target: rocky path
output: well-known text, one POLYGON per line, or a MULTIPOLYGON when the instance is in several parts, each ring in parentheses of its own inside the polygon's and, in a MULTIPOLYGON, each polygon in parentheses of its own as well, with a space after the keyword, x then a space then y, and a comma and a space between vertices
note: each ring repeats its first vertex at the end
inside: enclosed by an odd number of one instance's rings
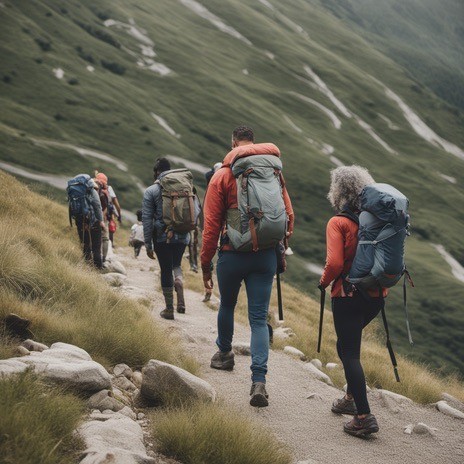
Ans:
MULTIPOLYGON (((292 358, 280 351, 271 351, 267 386, 270 397, 269 408, 256 409, 249 406, 250 370, 250 358, 246 356, 236 356, 236 366, 233 372, 216 371, 209 368, 209 361, 215 351, 216 325, 216 313, 201 302, 202 295, 186 290, 187 311, 185 315, 176 315, 176 321, 164 321, 157 315, 164 305, 159 291, 157 262, 149 260, 143 253, 137 261, 133 258, 131 249, 119 248, 116 255, 127 269, 127 278, 120 290, 136 298, 148 298, 152 300, 153 316, 168 329, 179 334, 184 339, 187 351, 198 360, 202 367, 201 376, 214 386, 220 398, 246 414, 261 421, 275 433, 291 450, 296 462, 301 461, 309 463, 357 463, 361 461, 379 464, 404 464, 423 463, 446 464, 464 462, 464 420, 447 417, 433 406, 420 406, 407 399, 373 390, 369 395, 371 407, 379 422, 381 432, 364 440, 343 434, 342 425, 348 419, 329 412, 333 399, 341 396, 341 391, 318 380, 305 368, 303 362, 292 358), (430 427, 432 433, 419 426, 416 433, 407 434, 403 431, 408 425, 422 423, 430 427)), ((248 327, 236 323, 234 341, 239 342, 249 342, 250 332, 248 327)))

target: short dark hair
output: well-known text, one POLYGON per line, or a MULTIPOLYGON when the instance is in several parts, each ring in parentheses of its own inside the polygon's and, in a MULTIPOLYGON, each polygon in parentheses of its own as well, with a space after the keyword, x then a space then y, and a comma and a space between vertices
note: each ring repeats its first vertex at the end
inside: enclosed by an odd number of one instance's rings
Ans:
POLYGON ((254 142, 254 136, 253 129, 247 126, 242 125, 237 127, 233 130, 232 136, 234 140, 239 141, 249 141, 254 142))
POLYGON ((140 209, 139 210, 138 209, 136 213, 137 219, 138 221, 142 221, 142 210, 140 209))
POLYGON ((155 162, 155 164, 153 170, 156 175, 156 173, 160 173, 171 170, 171 166, 169 160, 166 158, 158 158, 155 162))

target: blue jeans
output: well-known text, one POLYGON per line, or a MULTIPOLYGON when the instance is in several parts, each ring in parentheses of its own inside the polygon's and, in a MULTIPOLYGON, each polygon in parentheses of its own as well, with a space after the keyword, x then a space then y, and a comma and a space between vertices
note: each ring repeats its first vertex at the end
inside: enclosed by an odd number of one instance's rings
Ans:
POLYGON ((218 332, 217 345, 222 352, 229 352, 232 348, 232 343, 234 327, 234 311, 242 281, 245 282, 248 301, 248 315, 251 331, 252 382, 265 382, 269 349, 269 334, 267 326, 267 316, 273 281, 277 264, 275 250, 273 248, 254 252, 242 252, 228 251, 220 252, 217 264, 217 273, 218 283, 221 299, 218 317, 218 332))

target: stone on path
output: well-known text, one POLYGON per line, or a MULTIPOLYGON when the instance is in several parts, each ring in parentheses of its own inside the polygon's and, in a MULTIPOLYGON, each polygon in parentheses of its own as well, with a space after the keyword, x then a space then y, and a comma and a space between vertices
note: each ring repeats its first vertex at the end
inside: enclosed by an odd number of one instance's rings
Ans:
POLYGON ((434 436, 435 434, 436 429, 432 428, 427 425, 423 423, 417 423, 413 428, 413 433, 423 435, 429 435, 434 436))
POLYGON ((437 402, 436 406, 439 411, 446 415, 459 419, 464 419, 464 413, 452 407, 445 401, 441 400, 442 401, 437 402))
POLYGON ((274 339, 287 339, 292 337, 295 335, 291 328, 285 327, 278 327, 274 329, 273 333, 274 339))
POLYGON ((130 392, 135 391, 137 387, 127 378, 124 376, 119 376, 112 379, 112 385, 124 391, 128 391, 130 392))
POLYGON ((329 385, 333 386, 333 383, 328 375, 318 369, 312 362, 309 362, 304 364, 303 368, 309 372, 312 376, 321 381, 329 385))
POLYGON ((129 380, 131 377, 133 372, 131 368, 126 364, 121 363, 114 366, 113 370, 113 374, 116 376, 120 376, 122 375, 128 378, 129 380))
POLYGON ((140 388, 141 386, 143 377, 141 372, 137 371, 136 371, 132 373, 131 380, 136 386, 136 387, 140 388))
POLYGON ((113 272, 109 272, 105 274, 102 274, 102 278, 110 285, 115 287, 119 287, 122 286, 127 279, 126 275, 122 273, 113 272))
POLYGON ((238 342, 233 344, 233 352, 238 355, 249 356, 251 355, 251 351, 250 344, 248 343, 242 342, 238 342))
POLYGON ((120 274, 127 275, 127 272, 125 268, 122 264, 122 263, 116 260, 112 259, 110 260, 106 260, 104 264, 103 271, 103 272, 108 273, 116 273, 120 274))
POLYGON ((114 398, 109 390, 105 389, 96 393, 89 398, 87 402, 88 409, 103 411, 108 410, 114 411, 118 411, 123 410, 124 404, 114 398))
POLYGON ((106 415, 98 413, 90 416, 91 419, 80 426, 77 431, 84 441, 86 446, 81 464, 154 464, 156 460, 148 456, 146 452, 143 440, 143 432, 141 427, 138 423, 122 414, 116 413, 106 415))
POLYGON ((35 373, 42 375, 49 380, 75 388, 80 391, 90 392, 110 388, 111 386, 111 377, 103 366, 92 360, 89 354, 84 350, 76 346, 64 343, 54 343, 50 348, 41 352, 31 352, 29 356, 11 358, 10 360, 0 361, 0 373, 6 373, 6 374, 25 371, 27 367, 32 367, 35 373))
POLYGON ((23 346, 20 345, 16 347, 16 353, 20 356, 25 356, 30 355, 30 351, 26 348, 23 346))
POLYGON ((310 363, 314 365, 316 368, 320 370, 322 367, 322 363, 319 359, 315 358, 315 359, 310 360, 310 363))
POLYGON ((442 400, 446 401, 448 404, 456 409, 461 410, 459 411, 464 412, 464 403, 453 396, 447 393, 442 393, 442 400))
POLYGON ((322 401, 322 396, 317 393, 310 393, 307 397, 307 399, 317 399, 322 401))
POLYGON ((285 346, 283 350, 284 353, 298 358, 303 361, 307 359, 304 353, 296 348, 292 346, 285 346))
POLYGON ((326 365, 326 369, 331 370, 337 369, 339 366, 339 364, 335 363, 327 363, 326 365))
POLYGON ((390 410, 394 414, 400 413, 405 407, 413 403, 411 399, 399 394, 387 390, 379 389, 373 391, 373 395, 380 399, 383 404, 383 406, 390 410))
POLYGON ((143 399, 150 403, 161 404, 166 401, 167 396, 171 399, 186 402, 198 400, 209 401, 215 401, 216 393, 212 386, 207 382, 180 368, 157 360, 150 360, 142 370, 142 383, 140 393, 143 399))
POLYGON ((46 350, 50 348, 47 345, 40 343, 30 339, 27 339, 21 343, 21 346, 25 348, 29 351, 41 352, 46 350))

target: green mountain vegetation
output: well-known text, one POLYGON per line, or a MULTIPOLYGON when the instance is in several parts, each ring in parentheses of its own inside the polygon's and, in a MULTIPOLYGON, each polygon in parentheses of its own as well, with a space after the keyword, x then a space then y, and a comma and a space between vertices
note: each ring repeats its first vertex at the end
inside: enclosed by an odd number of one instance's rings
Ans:
MULTIPOLYGON (((325 255, 325 224, 332 212, 326 199, 330 169, 339 164, 358 163, 369 168, 377 180, 393 183, 411 199, 412 235, 408 242, 408 265, 416 284, 409 301, 415 348, 408 347, 401 307, 402 289, 393 289, 388 304, 395 346, 406 355, 447 371, 464 371, 462 323, 464 245, 461 237, 464 224, 463 201, 464 117, 455 107, 431 91, 432 84, 408 77, 412 74, 391 58, 389 33, 370 41, 371 33, 365 24, 362 33, 343 13, 339 19, 324 7, 304 0, 230 0, 88 1, 3 1, 0 10, 1 71, 0 76, 0 168, 45 184, 47 192, 62 200, 64 181, 79 172, 97 169, 107 173, 125 209, 134 210, 140 205, 141 188, 152 181, 151 170, 155 157, 168 155, 192 168, 199 186, 204 186, 203 172, 228 151, 231 129, 242 122, 254 127, 258 141, 274 141, 282 150, 288 188, 294 203, 297 221, 291 245, 295 253, 285 280, 314 295, 318 269, 325 255), (454 259, 455 272, 444 258, 454 259), (389 42, 383 49, 377 43, 389 42)), ((446 1, 442 9, 453 14, 446 1)))
POLYGON ((316 3, 329 10, 335 15, 353 26, 356 31, 360 33, 380 50, 409 71, 410 75, 427 86, 434 92, 453 106, 464 109, 464 40, 464 28, 462 23, 464 16, 464 3, 459 0, 390 0, 379 2, 372 0, 325 0, 316 3))

